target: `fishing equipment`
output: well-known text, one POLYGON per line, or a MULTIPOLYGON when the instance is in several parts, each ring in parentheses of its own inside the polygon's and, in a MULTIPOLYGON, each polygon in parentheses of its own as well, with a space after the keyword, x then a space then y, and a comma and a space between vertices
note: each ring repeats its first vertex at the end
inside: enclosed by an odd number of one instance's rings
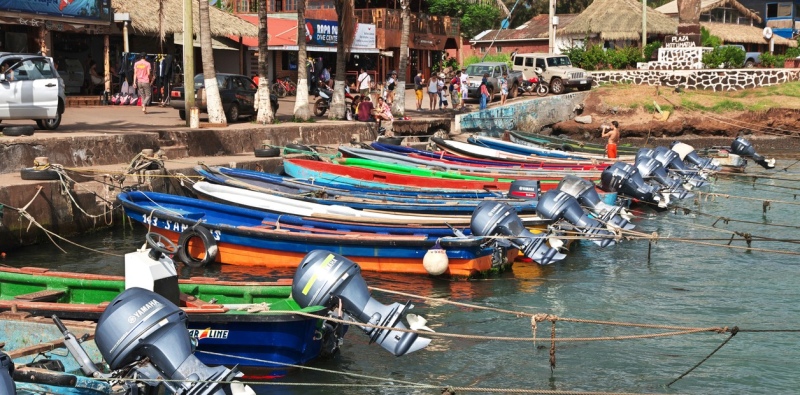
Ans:
POLYGON ((437 241, 435 245, 427 251, 423 258, 423 266, 430 275, 435 276, 441 275, 447 271, 449 263, 449 259, 444 249, 442 249, 438 241, 437 241))

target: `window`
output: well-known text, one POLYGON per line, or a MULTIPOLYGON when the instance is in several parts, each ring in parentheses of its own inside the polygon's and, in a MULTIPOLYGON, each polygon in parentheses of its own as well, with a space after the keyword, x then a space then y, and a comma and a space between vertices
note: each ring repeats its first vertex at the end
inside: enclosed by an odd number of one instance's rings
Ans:
POLYGON ((496 53, 501 53, 502 51, 502 47, 498 46, 496 48, 496 53))
POLYGON ((533 67, 534 61, 534 59, 530 57, 526 57, 528 58, 525 58, 525 66, 528 67, 533 67))
POLYGON ((541 58, 537 58, 536 61, 536 67, 538 67, 544 70, 546 68, 545 64, 545 60, 541 58))
POLYGON ((526 60, 530 58, 525 58, 518 56, 514 58, 514 65, 517 66, 521 66, 523 65, 523 61, 524 59, 526 60))
POLYGON ((281 56, 282 70, 297 70, 297 52, 282 51, 281 56))
POLYGON ((480 50, 481 53, 486 53, 487 49, 486 47, 481 47, 480 50))
POLYGON ((793 7, 793 3, 768 3, 767 6, 767 18, 783 18, 792 16, 793 7))

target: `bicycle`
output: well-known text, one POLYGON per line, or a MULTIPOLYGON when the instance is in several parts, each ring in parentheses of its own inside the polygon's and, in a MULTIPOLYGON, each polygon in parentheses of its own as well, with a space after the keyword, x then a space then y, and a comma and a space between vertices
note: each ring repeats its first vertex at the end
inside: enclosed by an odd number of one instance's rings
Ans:
POLYGON ((278 96, 282 98, 287 96, 287 94, 292 96, 296 95, 297 87, 295 83, 291 81, 289 77, 285 77, 280 79, 276 79, 271 88, 274 93, 278 96))

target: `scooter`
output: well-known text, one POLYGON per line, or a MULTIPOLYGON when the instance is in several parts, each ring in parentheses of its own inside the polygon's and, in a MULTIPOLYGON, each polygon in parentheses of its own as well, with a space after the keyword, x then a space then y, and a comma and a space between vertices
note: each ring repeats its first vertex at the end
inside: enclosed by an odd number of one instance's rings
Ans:
POLYGON ((526 81, 523 81, 522 85, 518 87, 520 95, 527 93, 531 94, 535 93, 539 96, 544 96, 548 94, 549 90, 549 86, 544 82, 542 77, 540 68, 536 68, 535 71, 536 76, 532 77, 526 81))
MULTIPOLYGON (((315 101, 314 110, 314 115, 320 117, 324 115, 330 107, 333 95, 333 90, 323 83, 318 84, 318 90, 317 95, 319 98, 315 101)), ((345 87, 345 105, 348 106, 352 103, 353 97, 349 92, 349 88, 345 87)))

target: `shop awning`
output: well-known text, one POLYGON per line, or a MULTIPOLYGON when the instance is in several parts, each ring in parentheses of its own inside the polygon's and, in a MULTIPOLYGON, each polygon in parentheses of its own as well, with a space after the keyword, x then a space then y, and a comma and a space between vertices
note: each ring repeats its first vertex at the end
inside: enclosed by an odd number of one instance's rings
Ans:
MULTIPOLYGON (((337 52, 337 47, 321 46, 306 46, 306 52, 326 52, 333 53, 337 52)), ((268 50, 285 51, 298 51, 299 47, 296 45, 284 45, 282 46, 268 46, 268 50)), ((353 53, 381 53, 377 48, 352 48, 350 52, 353 53)), ((259 47, 249 47, 250 50, 257 51, 259 47)))
MULTIPOLYGON (((212 49, 230 50, 239 51, 239 43, 233 40, 223 37, 212 37, 212 49)), ((174 43, 178 45, 183 45, 183 33, 177 32, 174 35, 174 43)), ((193 44, 195 48, 201 48, 200 39, 195 39, 193 44)))
MULTIPOLYGON (((297 29, 297 20, 278 18, 272 18, 268 17, 267 22, 268 46, 296 45, 297 29)), ((243 37, 243 44, 253 50, 257 50, 258 44, 258 38, 257 37, 243 37)), ((240 17, 258 27, 258 17, 253 15, 240 15, 240 17)))

